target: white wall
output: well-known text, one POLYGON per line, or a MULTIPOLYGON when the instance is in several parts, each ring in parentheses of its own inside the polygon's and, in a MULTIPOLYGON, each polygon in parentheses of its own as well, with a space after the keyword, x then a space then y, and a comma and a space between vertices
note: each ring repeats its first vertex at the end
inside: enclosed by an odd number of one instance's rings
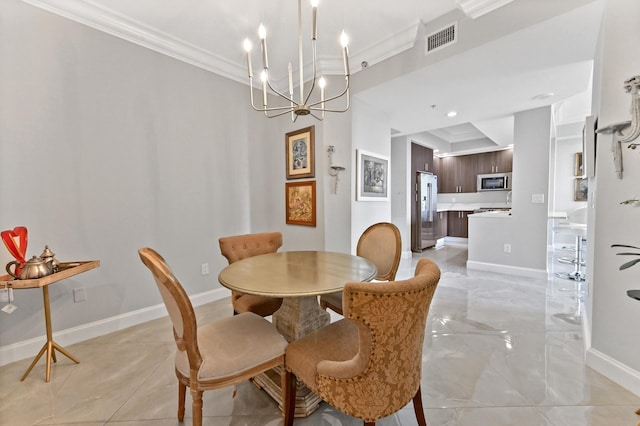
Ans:
MULTIPOLYGON (((365 103, 358 100, 357 96, 352 96, 352 112, 353 116, 352 129, 352 150, 355 156, 356 150, 361 149, 376 154, 391 158, 390 131, 389 118, 382 112, 365 103)), ((363 231, 371 225, 378 222, 391 222, 391 201, 356 201, 356 166, 352 171, 352 182, 351 189, 352 193, 351 230, 351 252, 355 253, 357 242, 363 231)), ((392 188, 395 171, 390 166, 390 181, 388 185, 388 191, 392 188)))
MULTIPOLYGON (((587 319, 591 327, 586 336, 591 342, 587 357, 587 364, 640 394, 640 342, 637 337, 636 326, 640 309, 640 303, 626 296, 626 290, 640 288, 640 268, 636 267, 625 271, 619 271, 618 267, 624 259, 616 255, 617 250, 609 246, 615 243, 640 245, 640 208, 620 205, 621 201, 639 195, 638 186, 640 179, 640 152, 623 148, 624 175, 621 181, 616 176, 610 151, 611 135, 599 135, 597 140, 596 177, 591 181, 590 207, 596 207, 590 210, 589 261, 592 266, 593 281, 589 288, 586 302, 590 315, 587 319)), ((632 76, 640 74, 640 57, 637 53, 640 42, 640 27, 637 20, 640 15, 640 3, 635 0, 610 0, 606 4, 599 56, 596 63, 596 74, 594 78, 594 114, 599 116, 598 128, 630 119, 629 110, 631 98, 622 88, 622 82, 632 76)))
POLYGON ((411 230, 411 210, 414 205, 412 188, 414 184, 414 180, 411 175, 411 146, 412 140, 408 137, 401 137, 392 139, 391 146, 391 165, 393 172, 393 179, 391 183, 391 222, 397 226, 401 234, 403 257, 411 257, 411 245, 412 241, 411 230))

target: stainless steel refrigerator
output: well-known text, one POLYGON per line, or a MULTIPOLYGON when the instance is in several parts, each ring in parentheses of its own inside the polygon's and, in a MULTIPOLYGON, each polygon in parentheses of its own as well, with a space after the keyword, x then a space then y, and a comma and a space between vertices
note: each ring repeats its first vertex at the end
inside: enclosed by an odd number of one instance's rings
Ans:
POLYGON ((434 246, 436 242, 437 195, 437 176, 426 172, 417 172, 415 190, 415 198, 416 220, 412 240, 412 251, 419 252, 426 248, 434 246))

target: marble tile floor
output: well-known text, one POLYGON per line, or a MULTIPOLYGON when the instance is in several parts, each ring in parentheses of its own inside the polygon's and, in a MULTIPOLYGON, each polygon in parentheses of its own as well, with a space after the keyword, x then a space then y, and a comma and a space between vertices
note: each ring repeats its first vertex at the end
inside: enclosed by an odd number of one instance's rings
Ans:
MULTIPOLYGON (((574 283, 554 278, 553 272, 571 265, 557 265, 551 253, 549 280, 543 280, 466 270, 466 245, 449 245, 441 248, 426 250, 420 255, 432 258, 441 267, 442 277, 430 311, 425 342, 422 382, 423 403, 429 426, 545 426, 635 426, 640 420, 635 411, 640 405, 640 399, 584 365, 580 313, 574 283)), ((40 362, 24 382, 18 381, 32 359, 24 360, 0 368, 0 425, 155 425, 177 425, 177 383, 173 370, 174 345, 169 320, 164 318, 71 346, 69 350, 82 361, 77 366, 61 355, 52 368, 51 383, 44 382, 44 362, 40 362)), ((261 390, 248 382, 204 394, 204 424, 218 426, 281 425, 281 418, 277 405, 261 390)), ((310 417, 296 420, 295 425, 356 426, 362 423, 324 404, 310 417)), ((200 323, 231 315, 230 300, 225 299, 196 308, 200 323)), ((416 425, 412 407, 410 403, 401 411, 378 422, 380 426, 416 425)), ((420 254, 403 260, 397 279, 410 276, 420 254)), ((190 399, 188 395, 185 424, 191 424, 190 399)))

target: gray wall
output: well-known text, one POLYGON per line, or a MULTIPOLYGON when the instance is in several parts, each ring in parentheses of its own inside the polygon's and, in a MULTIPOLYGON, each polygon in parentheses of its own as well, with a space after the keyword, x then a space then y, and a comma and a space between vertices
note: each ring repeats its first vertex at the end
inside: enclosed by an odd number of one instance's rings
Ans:
MULTIPOLYGON (((4 160, 0 173, 0 228, 5 229, 24 224, 30 230, 28 256, 39 254, 48 243, 61 261, 99 259, 101 268, 50 287, 54 330, 62 330, 158 304, 160 299, 150 276, 137 257, 136 249, 153 245, 166 257, 190 294, 198 294, 218 288, 217 273, 227 262, 219 253, 218 236, 284 228, 283 208, 284 142, 279 123, 271 123, 247 108, 247 87, 15 0, 4 0, 0 11, 0 157, 4 160), (85 286, 88 301, 73 304, 72 289, 85 286), (200 276, 200 263, 210 263, 210 275, 200 276), (278 215, 263 214, 274 210, 278 215)), ((2 314, 0 336, 3 345, 44 335, 40 290, 15 291, 17 311, 11 315, 2 314)), ((322 247, 321 228, 311 235, 291 233, 285 241, 295 247, 300 237, 313 247, 322 247)))

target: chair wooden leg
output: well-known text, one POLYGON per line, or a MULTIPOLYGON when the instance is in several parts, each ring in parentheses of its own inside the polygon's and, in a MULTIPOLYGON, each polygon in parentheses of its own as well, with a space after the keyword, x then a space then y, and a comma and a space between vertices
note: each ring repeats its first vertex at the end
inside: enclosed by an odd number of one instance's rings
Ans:
POLYGON ((179 381, 179 385, 178 406, 178 410, 177 415, 179 422, 183 422, 184 418, 185 408, 186 386, 186 385, 179 381))
POLYGON ((413 398, 413 402, 416 418, 419 426, 427 426, 426 419, 425 419, 423 407, 421 395, 421 387, 419 387, 416 393, 413 398))
POLYGON ((285 370, 283 381, 283 400, 284 426, 292 426, 294 421, 296 398, 296 379, 295 375, 291 372, 285 370))
POLYGON ((193 402, 192 405, 192 417, 193 415, 192 424, 194 426, 202 426, 202 391, 195 391, 191 388, 191 394, 193 402))
POLYGON ((375 422, 376 424, 375 420, 374 422, 366 422, 365 420, 364 425, 365 426, 375 426, 375 422))

